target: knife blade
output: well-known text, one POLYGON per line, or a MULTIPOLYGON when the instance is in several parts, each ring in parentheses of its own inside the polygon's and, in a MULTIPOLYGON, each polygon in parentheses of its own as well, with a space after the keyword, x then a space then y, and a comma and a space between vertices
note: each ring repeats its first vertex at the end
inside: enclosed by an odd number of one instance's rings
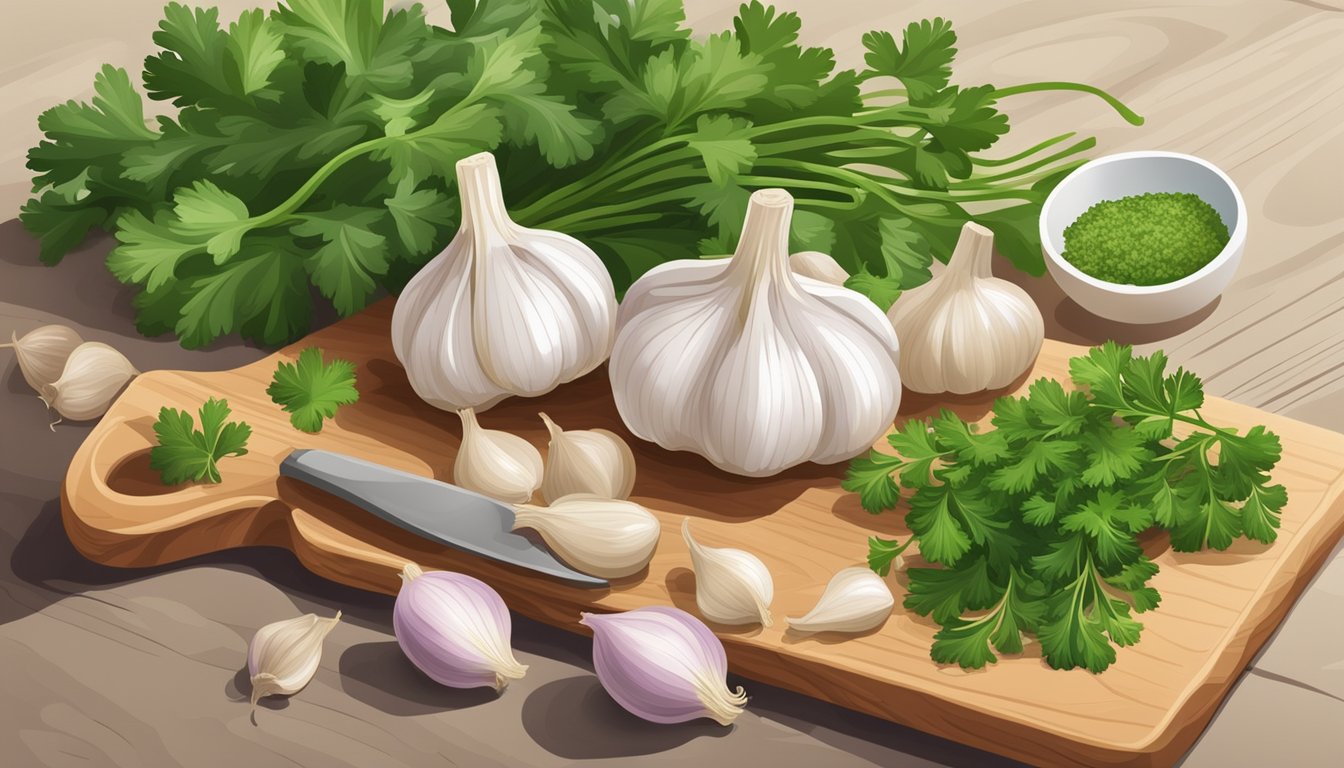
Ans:
POLYGON ((324 450, 298 449, 290 453, 280 464, 280 474, 332 494, 416 535, 474 555, 527 569, 579 586, 592 588, 608 586, 608 581, 571 569, 524 537, 511 531, 514 519, 513 509, 504 503, 448 483, 402 471, 353 457, 324 450))

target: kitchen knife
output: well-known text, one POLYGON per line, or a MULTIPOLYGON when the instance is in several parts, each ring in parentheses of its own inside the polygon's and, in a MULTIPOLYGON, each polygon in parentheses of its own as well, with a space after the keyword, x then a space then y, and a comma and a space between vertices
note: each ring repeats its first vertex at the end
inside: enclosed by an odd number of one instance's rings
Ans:
POLYGON ((447 483, 394 469, 349 456, 322 450, 298 449, 289 454, 280 464, 280 476, 291 478, 332 494, 412 533, 468 553, 531 570, 582 587, 607 587, 608 581, 573 570, 523 536, 511 532, 514 510, 507 504, 447 483))

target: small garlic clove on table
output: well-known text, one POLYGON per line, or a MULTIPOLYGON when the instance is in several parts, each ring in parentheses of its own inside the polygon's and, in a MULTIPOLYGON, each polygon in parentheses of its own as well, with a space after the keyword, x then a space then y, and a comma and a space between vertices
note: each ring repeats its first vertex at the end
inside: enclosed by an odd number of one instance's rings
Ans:
POLYGON ((870 630, 884 623, 894 607, 894 598, 885 580, 869 568, 856 566, 842 570, 831 579, 815 607, 804 616, 797 618, 786 618, 790 630, 798 632, 833 632, 858 633, 870 630))
POLYGON ((42 387, 41 398, 64 418, 79 421, 97 418, 103 415, 127 383, 139 373, 126 357, 113 347, 97 342, 83 342, 70 353, 60 377, 55 381, 42 387))
POLYGON ((926 284, 904 292, 887 312, 901 344, 900 373, 903 384, 914 392, 966 394, 1006 387, 1031 367, 1043 344, 1044 324, 1039 308, 1025 291, 1013 283, 992 276, 993 232, 980 225, 967 221, 945 269, 926 284))
POLYGON ((272 695, 291 695, 298 692, 309 683, 319 667, 324 639, 339 622, 342 614, 338 611, 334 618, 321 618, 313 613, 269 624, 258 630, 249 646, 248 665, 252 688, 251 702, 254 707, 261 698, 272 695))
POLYGON ((38 327, 21 337, 11 333, 11 343, 0 346, 14 348, 19 368, 25 380, 34 391, 41 393, 43 388, 59 379, 71 354, 84 341, 75 330, 63 325, 54 324, 38 327))
POLYGON ((468 408, 457 412, 464 428, 454 465, 453 480, 456 485, 506 502, 517 503, 528 501, 542 482, 543 464, 539 451, 524 439, 506 432, 481 427, 473 409, 468 408))
POLYGON ((616 434, 604 429, 578 430, 564 430, 543 412, 540 416, 547 428, 551 439, 541 488, 543 497, 549 502, 574 493, 586 493, 613 499, 627 499, 633 489, 635 478, 635 463, 633 453, 627 443, 616 434))
POLYGON ((691 535, 689 517, 683 520, 682 534, 691 554, 696 583, 696 602, 701 615, 710 621, 727 625, 760 624, 765 627, 773 625, 769 607, 773 599, 773 581, 767 566, 754 555, 741 549, 708 547, 698 543, 691 535))

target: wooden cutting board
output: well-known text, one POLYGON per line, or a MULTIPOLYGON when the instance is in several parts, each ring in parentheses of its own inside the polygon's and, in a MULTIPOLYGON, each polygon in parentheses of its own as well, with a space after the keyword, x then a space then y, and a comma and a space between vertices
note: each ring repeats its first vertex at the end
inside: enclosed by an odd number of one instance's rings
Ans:
MULTIPOLYGON (((616 414, 604 368, 539 399, 510 399, 481 416, 483 426, 519 433, 544 450, 548 438, 537 413, 544 410, 565 428, 604 427, 625 435, 635 449, 638 469, 634 498, 659 514, 665 530, 648 571, 598 591, 578 589, 431 544, 325 494, 277 476, 278 463, 295 447, 325 448, 448 481, 461 430, 457 418, 418 401, 391 351, 388 330, 392 304, 387 300, 252 365, 219 373, 151 371, 135 379, 85 441, 70 465, 62 495, 64 524, 76 547, 91 559, 117 566, 149 566, 240 546, 258 545, 290 548, 310 570, 343 584, 393 594, 405 562, 470 573, 493 585, 515 611, 579 633, 581 610, 617 611, 664 603, 695 611, 690 560, 678 530, 685 515, 704 544, 747 548, 765 560, 775 579, 774 628, 715 628, 725 644, 733 672, 1008 756, 1040 764, 1161 765, 1172 763, 1194 742, 1243 668, 1268 638, 1344 530, 1344 436, 1216 398, 1202 409, 1212 422, 1243 427, 1263 423, 1281 436, 1284 452, 1274 476, 1291 494, 1276 544, 1240 541, 1224 553, 1174 554, 1160 535, 1145 543, 1162 570, 1152 583, 1164 596, 1160 608, 1141 617, 1145 627, 1140 644, 1118 651, 1118 660, 1105 674, 1050 670, 1032 643, 1023 654, 975 672, 935 664, 928 655, 935 624, 900 608, 904 579, 892 577, 899 606, 881 629, 856 638, 786 634, 782 616, 806 613, 836 570, 865 562, 867 536, 906 537, 899 513, 870 516, 838 486, 844 467, 808 465, 766 480, 727 476, 691 454, 667 452, 629 437, 616 414), (209 396, 221 396, 254 428, 247 456, 221 461, 222 484, 163 487, 147 464, 157 412, 163 405, 194 411, 209 396), (317 436, 297 432, 264 392, 277 363, 312 345, 358 364, 359 403, 342 408, 317 436)), ((991 396, 944 402, 907 395, 902 418, 949 406, 968 419, 986 415, 991 396)), ((1030 376, 1067 377, 1067 359, 1082 349, 1048 340, 1030 376)))

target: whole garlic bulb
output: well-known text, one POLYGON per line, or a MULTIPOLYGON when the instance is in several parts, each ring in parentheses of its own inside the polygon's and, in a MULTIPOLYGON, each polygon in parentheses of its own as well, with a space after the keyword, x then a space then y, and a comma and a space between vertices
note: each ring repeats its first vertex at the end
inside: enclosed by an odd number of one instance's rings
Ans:
POLYGON ((610 371, 615 401, 623 420, 634 434, 668 449, 694 451, 725 471, 746 476, 767 476, 804 462, 835 463, 867 450, 890 427, 901 399, 897 338, 885 316, 869 299, 851 290, 792 273, 787 247, 793 200, 784 190, 768 189, 752 194, 739 247, 731 259, 674 261, 655 267, 633 284, 621 304, 610 371))
POLYGON ((892 306, 888 314, 903 347, 899 370, 905 387, 917 392, 966 394, 1005 387, 1030 368, 1044 341, 1044 323, 1039 309, 1022 287, 991 276, 993 234, 988 228, 967 221, 946 269, 926 284, 905 292, 892 306))
POLYGON ((451 243, 409 282, 395 305, 392 326, 393 349, 417 395, 433 406, 450 411, 470 407, 482 412, 510 395, 539 396, 598 367, 609 355, 613 338, 616 304, 613 284, 599 257, 582 243, 564 234, 521 227, 508 218, 494 156, 482 152, 459 162, 456 167, 462 210, 461 227, 451 243))
POLYGON ((99 342, 83 342, 70 353, 60 377, 55 381, 42 387, 41 398, 64 418, 79 421, 100 417, 110 406, 125 385, 139 373, 125 356, 113 347, 99 342))

